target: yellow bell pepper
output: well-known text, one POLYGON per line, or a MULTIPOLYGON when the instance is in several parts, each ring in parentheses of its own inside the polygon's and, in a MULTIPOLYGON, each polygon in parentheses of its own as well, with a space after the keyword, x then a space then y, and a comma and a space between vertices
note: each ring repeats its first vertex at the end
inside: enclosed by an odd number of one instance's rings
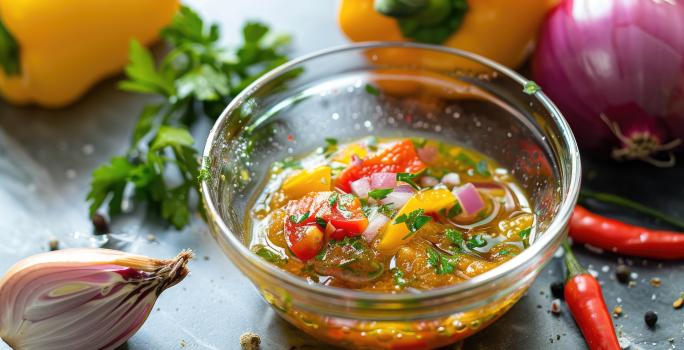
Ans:
POLYGON ((161 29, 170 22, 179 7, 179 0, 62 0, 56 1, 34 0, 0 0, 0 92, 6 100, 16 104, 34 103, 47 107, 61 107, 73 102, 85 93, 90 87, 103 78, 120 71, 128 61, 128 51, 131 38, 147 45, 156 39, 161 29))
POLYGON ((366 148, 359 144, 352 144, 346 147, 333 158, 334 161, 340 162, 346 164, 350 164, 351 160, 354 155, 358 156, 359 158, 363 158, 367 156, 368 152, 366 148))
MULTIPOLYGON (((342 0, 338 15, 339 25, 348 38, 354 41, 415 41, 452 47, 477 53, 513 68, 519 66, 531 51, 539 28, 548 10, 557 4, 558 0, 420 0, 410 2, 398 0, 342 0)), ((404 53, 393 57, 390 63, 403 63, 412 59, 442 68, 474 68, 457 61, 445 62, 444 57, 440 55, 425 54, 421 57, 409 56, 404 53)), ((384 53, 385 59, 392 55, 388 48, 384 53)))
POLYGON ((408 216, 412 212, 419 209, 423 209, 427 213, 432 213, 437 212, 442 209, 447 209, 453 207, 457 201, 456 197, 447 189, 434 189, 430 190, 425 190, 417 193, 411 197, 395 216, 395 220, 388 225, 378 244, 378 249, 383 252, 387 253, 391 253, 395 251, 414 237, 408 233, 410 232, 406 223, 395 223, 396 219, 404 214, 408 216))
POLYGON ((332 183, 331 179, 332 169, 327 166, 321 166, 313 169, 300 171, 287 178, 282 185, 282 189, 285 195, 290 199, 298 199, 311 192, 315 192, 330 191, 332 187, 332 183))

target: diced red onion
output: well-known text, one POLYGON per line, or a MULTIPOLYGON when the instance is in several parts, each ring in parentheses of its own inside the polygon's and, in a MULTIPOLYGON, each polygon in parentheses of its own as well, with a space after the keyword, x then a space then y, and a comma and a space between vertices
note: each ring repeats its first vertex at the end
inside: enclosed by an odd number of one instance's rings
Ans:
POLYGON ((380 202, 383 204, 392 204, 396 208, 400 208, 413 196, 413 192, 401 192, 395 190, 389 194, 383 199, 380 202))
POLYGON ((373 216, 368 225, 366 229, 362 233, 363 238, 368 242, 373 241, 379 232, 379 231, 384 225, 388 223, 390 219, 386 216, 378 213, 377 215, 373 216))
POLYGON ((396 173, 382 172, 378 173, 375 173, 370 176, 370 185, 372 189, 391 188, 396 187, 396 173))
POLYGON ((368 177, 363 177, 355 181, 351 182, 350 186, 351 186, 352 193, 361 198, 366 198, 368 197, 368 193, 371 189, 370 182, 368 177))
POLYGON ((439 182, 439 180, 434 177, 430 176, 424 176, 420 178, 420 185, 423 187, 432 187, 438 184, 439 182))
POLYGON ((350 161, 351 165, 356 167, 361 166, 363 162, 362 161, 358 155, 354 154, 351 157, 350 161))
POLYGON ((442 183, 450 187, 454 187, 460 185, 461 182, 460 178, 460 174, 456 173, 451 172, 453 173, 448 173, 443 176, 441 180, 442 183))
POLYGON ((422 161, 426 163, 430 163, 435 160, 436 157, 438 153, 438 151, 435 147, 429 146, 425 146, 427 147, 417 148, 416 152, 418 156, 422 161))
POLYGON ((475 186, 472 183, 468 183, 463 186, 455 188, 452 191, 461 205, 462 209, 468 215, 476 214, 486 206, 483 200, 475 186))
POLYGON ((412 186, 408 185, 399 185, 394 188, 393 192, 401 192, 414 194, 415 190, 412 186))

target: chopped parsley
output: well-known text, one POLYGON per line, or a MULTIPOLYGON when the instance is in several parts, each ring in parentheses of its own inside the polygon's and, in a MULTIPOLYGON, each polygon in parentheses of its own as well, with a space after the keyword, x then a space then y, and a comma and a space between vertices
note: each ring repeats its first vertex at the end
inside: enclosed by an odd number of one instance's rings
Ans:
POLYGON ((292 157, 287 157, 280 161, 275 162, 274 164, 274 168, 277 169, 301 169, 303 168, 300 161, 295 159, 292 157))
POLYGON ((332 153, 336 151, 338 143, 337 139, 333 138, 325 138, 325 141, 326 145, 322 147, 319 147, 317 152, 320 154, 324 154, 327 155, 332 153))
POLYGON ((327 223, 324 219, 320 217, 316 217, 315 219, 317 224, 323 227, 324 227, 328 224, 327 223))
POLYGON ((397 173, 396 178, 397 182, 398 181, 404 182, 412 186, 415 190, 420 190, 420 188, 414 181, 419 175, 418 173, 414 174, 410 173, 397 173))
POLYGON ((533 81, 529 80, 525 84, 523 88, 523 92, 529 95, 532 95, 541 90, 541 88, 538 84, 533 81))
POLYGON ((458 257, 453 257, 437 251, 437 250, 429 246, 426 250, 428 264, 435 269, 436 274, 449 274, 454 272, 454 266, 457 262, 458 257))
POLYGON ((529 236, 531 232, 532 228, 530 227, 527 228, 522 230, 518 233, 523 243, 523 245, 526 249, 529 245, 529 236))
POLYGON ((387 188, 383 189, 375 189, 368 192, 368 196, 374 199, 379 200, 384 199, 388 195, 394 190, 391 188, 387 188))
POLYGON ((265 260, 274 264, 278 265, 282 265, 286 263, 288 259, 283 257, 279 254, 268 248, 262 245, 258 245, 253 251, 259 256, 265 260))
POLYGON ((488 177, 492 176, 488 169, 488 164, 486 160, 481 160, 476 164, 475 168, 475 172, 479 175, 483 176, 484 177, 488 177))
POLYGON ((462 213, 462 208, 460 202, 455 202, 457 203, 453 206, 447 211, 446 208, 441 209, 440 212, 443 216, 450 218, 452 218, 462 213))
POLYGON ((323 261, 327 253, 328 246, 326 243, 316 255, 315 258, 318 261, 323 261))
POLYGON ((450 240, 454 246, 460 247, 464 241, 463 234, 462 232, 455 229, 449 228, 445 230, 445 236, 450 240))
POLYGON ((338 193, 334 192, 330 197, 329 196, 328 203, 331 207, 334 206, 338 199, 338 193))
POLYGON ((292 223, 299 224, 306 220, 310 216, 310 212, 308 211, 298 217, 295 215, 290 215, 289 219, 292 223))
POLYGON ((402 288, 409 284, 408 283, 410 282, 406 279, 405 279, 403 271, 402 272, 399 268, 395 268, 391 270, 393 278, 394 284, 396 286, 400 288, 402 288))
POLYGON ((376 87, 368 83, 366 84, 365 85, 365 91, 370 94, 374 96, 379 96, 380 94, 380 90, 376 87))
POLYGON ((467 240, 466 245, 469 249, 481 248, 487 245, 487 241, 485 240, 483 236, 478 234, 479 235, 474 235, 467 240))
POLYGON ((393 204, 389 203, 388 204, 384 204, 377 207, 377 211, 382 214, 387 216, 387 217, 391 218, 395 215, 397 210, 394 208, 393 204))
POLYGON ((517 254, 513 252, 508 248, 506 248, 501 250, 496 254, 500 256, 516 255, 518 255, 517 254))
POLYGON ((415 148, 422 148, 426 145, 428 140, 425 138, 420 137, 418 138, 411 138, 412 143, 415 148))
POLYGON ((403 214, 394 219, 394 224, 404 223, 410 232, 406 236, 402 237, 402 240, 406 239, 411 236, 432 219, 430 216, 424 215, 424 209, 420 208, 413 211, 408 214, 403 214))

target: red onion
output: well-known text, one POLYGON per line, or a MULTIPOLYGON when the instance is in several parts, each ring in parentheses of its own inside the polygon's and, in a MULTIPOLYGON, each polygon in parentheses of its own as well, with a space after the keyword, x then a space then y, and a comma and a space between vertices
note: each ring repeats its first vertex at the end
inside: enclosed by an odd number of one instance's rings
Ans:
POLYGON ((363 177, 355 181, 351 182, 350 186, 351 186, 352 193, 361 198, 367 198, 368 196, 368 192, 370 191, 371 187, 370 182, 368 177, 363 177))
POLYGON ((463 186, 455 188, 452 191, 461 205, 463 210, 466 215, 471 215, 476 214, 484 208, 485 204, 478 191, 472 183, 468 183, 463 186))
POLYGON ((536 81, 559 107, 569 121, 580 145, 587 149, 605 153, 610 149, 612 157, 619 160, 640 159, 658 166, 670 166, 675 162, 672 153, 684 137, 684 3, 671 1, 627 0, 566 0, 551 12, 543 28, 533 63, 533 74, 536 81), (658 152, 668 152, 669 158, 657 159, 658 152))
POLYGON ((415 190, 412 186, 408 185, 399 185, 394 188, 393 192, 401 192, 414 194, 415 190))
POLYGON ((431 176, 424 176, 420 178, 420 185, 423 187, 432 187, 437 185, 438 183, 439 185, 439 180, 431 176))
POLYGON ((362 165, 363 163, 361 159, 358 155, 354 154, 353 154, 350 159, 350 162, 351 166, 357 167, 362 165))
POLYGON ((396 173, 381 172, 379 173, 375 173, 370 176, 370 184, 371 188, 376 189, 388 188, 392 188, 396 186, 396 173))
POLYGON ((395 190, 387 195, 385 198, 380 201, 383 204, 392 204, 396 208, 400 208, 413 196, 413 192, 407 192, 399 191, 395 190))
POLYGON ((382 214, 378 213, 370 219, 369 223, 366 229, 362 233, 363 238, 368 242, 373 241, 379 232, 380 229, 388 223, 390 219, 386 216, 382 214))
POLYGON ((427 146, 416 149, 416 152, 418 156, 422 161, 426 163, 430 163, 434 161, 435 160, 438 153, 438 152, 437 148, 430 146, 427 146))
POLYGON ((446 185, 450 187, 452 187, 460 185, 460 175, 457 173, 447 173, 442 177, 441 182, 446 185))

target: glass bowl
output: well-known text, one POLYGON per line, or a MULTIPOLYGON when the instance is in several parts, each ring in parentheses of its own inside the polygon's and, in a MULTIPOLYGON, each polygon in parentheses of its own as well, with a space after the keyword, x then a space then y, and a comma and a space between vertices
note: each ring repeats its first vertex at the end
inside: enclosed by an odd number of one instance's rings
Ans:
POLYGON ((211 174, 202 184, 202 193, 211 232, 228 257, 253 283, 266 301, 285 319, 316 338, 344 347, 359 349, 419 349, 439 347, 465 338, 486 327, 506 312, 524 293, 566 236, 568 222, 577 198, 580 180, 580 163, 577 145, 568 125, 553 103, 540 91, 535 91, 522 76, 488 59, 458 49, 410 43, 365 43, 325 50, 296 59, 275 69, 254 82, 230 103, 211 130, 204 153, 203 165, 211 174), (528 196, 536 216, 530 247, 504 264, 462 283, 417 293, 394 294, 365 292, 311 284, 274 266, 252 253, 248 248, 251 237, 249 222, 250 208, 268 176, 273 163, 286 157, 304 154, 323 144, 326 137, 334 137, 342 142, 371 135, 390 137, 429 137, 474 148, 493 158, 510 171, 528 196))

